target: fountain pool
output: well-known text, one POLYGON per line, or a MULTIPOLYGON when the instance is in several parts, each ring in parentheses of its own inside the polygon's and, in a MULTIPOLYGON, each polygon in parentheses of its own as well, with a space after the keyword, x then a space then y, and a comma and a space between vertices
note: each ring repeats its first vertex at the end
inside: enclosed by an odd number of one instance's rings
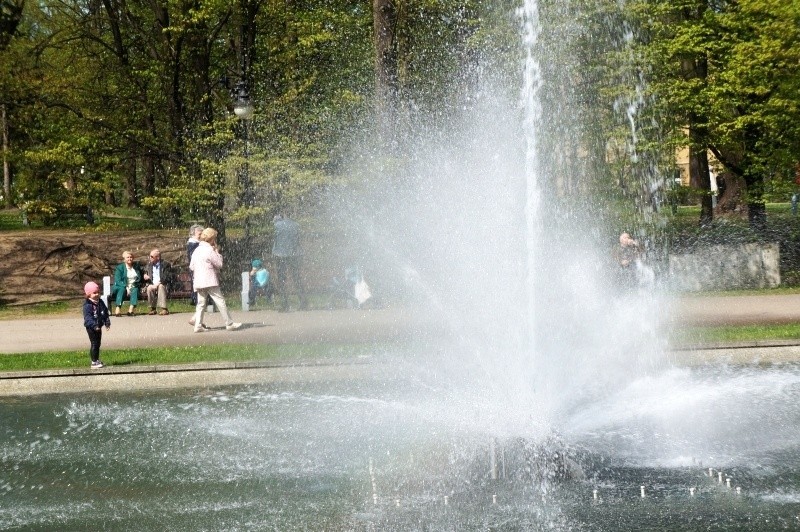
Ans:
POLYGON ((594 406, 565 416, 546 439, 550 445, 528 445, 527 434, 488 433, 471 399, 417 378, 387 379, 381 374, 389 361, 376 361, 376 378, 333 383, 275 384, 156 394, 121 394, 4 399, 0 404, 0 502, 0 528, 24 530, 167 530, 710 530, 761 530, 796 529, 800 524, 800 367, 792 365, 767 368, 735 367, 678 368, 629 383, 594 406))

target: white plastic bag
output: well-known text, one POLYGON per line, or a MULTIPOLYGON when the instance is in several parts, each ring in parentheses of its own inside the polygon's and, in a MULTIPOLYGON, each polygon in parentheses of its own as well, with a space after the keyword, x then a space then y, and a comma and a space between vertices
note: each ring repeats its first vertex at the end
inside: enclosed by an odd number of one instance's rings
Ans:
POLYGON ((363 278, 357 282, 354 287, 354 296, 358 303, 360 305, 367 301, 371 297, 371 293, 369 287, 363 278))

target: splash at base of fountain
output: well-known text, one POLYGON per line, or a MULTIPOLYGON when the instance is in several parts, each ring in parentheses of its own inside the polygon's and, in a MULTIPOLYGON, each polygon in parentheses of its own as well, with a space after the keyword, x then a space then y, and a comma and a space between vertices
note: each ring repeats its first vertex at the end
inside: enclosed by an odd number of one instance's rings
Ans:
POLYGON ((0 524, 3 528, 124 529, 157 530, 167 528, 322 530, 448 530, 459 529, 576 530, 663 529, 686 530, 793 527, 800 507, 800 439, 795 428, 800 426, 800 368, 793 366, 767 368, 711 368, 678 371, 647 383, 633 383, 597 410, 564 422, 569 431, 530 439, 523 434, 498 436, 460 415, 445 416, 447 396, 419 382, 375 380, 241 387, 166 394, 123 394, 26 399, 23 404, 10 399, 1 402, 0 471, 0 524), (629 403, 639 386, 680 391, 690 400, 675 402, 629 403), (713 399, 718 391, 730 400, 713 399))

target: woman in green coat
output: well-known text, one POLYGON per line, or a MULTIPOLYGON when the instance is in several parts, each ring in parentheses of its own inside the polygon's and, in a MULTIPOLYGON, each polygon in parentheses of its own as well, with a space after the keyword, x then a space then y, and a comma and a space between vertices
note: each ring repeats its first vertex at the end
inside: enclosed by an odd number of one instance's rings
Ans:
POLYGON ((115 316, 121 316, 121 307, 125 298, 129 299, 130 304, 127 315, 132 317, 135 313, 135 308, 137 304, 143 275, 140 265, 134 261, 133 255, 129 250, 122 253, 123 262, 116 267, 114 275, 114 283, 112 289, 112 295, 115 299, 116 306, 115 311, 115 316))

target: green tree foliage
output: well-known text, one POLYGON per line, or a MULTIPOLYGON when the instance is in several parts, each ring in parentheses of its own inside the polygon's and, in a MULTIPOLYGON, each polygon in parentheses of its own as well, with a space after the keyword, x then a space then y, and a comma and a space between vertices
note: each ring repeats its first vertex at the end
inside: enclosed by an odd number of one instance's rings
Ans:
POLYGON ((671 132, 672 146, 687 145, 695 152, 711 151, 721 166, 720 170, 726 181, 740 181, 744 185, 751 225, 755 229, 763 227, 766 215, 764 207, 766 184, 773 180, 791 179, 800 156, 798 109, 800 82, 796 66, 800 61, 800 3, 777 0, 756 0, 724 1, 694 0, 666 1, 657 0, 632 3, 650 37, 645 50, 652 72, 652 87, 661 105, 660 114, 671 132), (691 132, 688 137, 684 130, 688 126, 691 132))
MULTIPOLYGON (((172 225, 200 219, 224 232, 228 223, 237 235, 241 227, 267 228, 274 212, 285 209, 313 211, 322 192, 347 178, 353 157, 382 157, 375 145, 375 58, 372 3, 356 0, 236 0, 45 0, 1 3, 0 94, 8 113, 15 202, 37 201, 58 206, 78 203, 144 206, 156 223, 172 225), (252 119, 239 123, 232 117, 233 87, 245 81, 256 111, 252 119)), ((776 0, 650 0, 571 2, 540 0, 542 22, 548 27, 539 46, 565 59, 542 65, 547 82, 542 91, 545 107, 560 120, 545 124, 549 138, 581 141, 545 146, 558 172, 552 178, 566 198, 576 194, 594 195, 603 186, 621 203, 633 200, 642 208, 657 204, 677 147, 689 144, 698 155, 711 149, 729 177, 742 181, 755 220, 767 194, 792 177, 800 156, 797 83, 799 3, 776 0), (662 178, 636 176, 637 168, 663 168, 662 178)), ((520 47, 514 1, 414 0, 393 3, 398 101, 393 127, 399 148, 386 168, 402 165, 403 137, 423 126, 447 125, 449 116, 468 107, 474 82, 492 72, 511 93, 518 91, 520 47)))
MULTIPOLYGON (((157 223, 171 225, 199 219, 224 231, 227 221, 237 227, 247 221, 264 228, 277 210, 301 206, 312 211, 319 193, 346 176, 351 158, 369 154, 373 115, 374 64, 372 4, 357 0, 268 1, 179 0, 133 1, 107 0, 45 0, 26 4, 13 40, 0 57, 4 102, 8 104, 11 136, 15 203, 40 202, 43 207, 80 203, 143 206, 157 223), (239 80, 247 83, 256 112, 252 120, 239 124, 232 117, 232 89, 239 80), (255 188, 249 196, 240 188, 249 182, 255 188), (361 144, 364 153, 355 153, 352 146, 361 144), (245 168, 249 181, 241 180, 245 168)), ((464 103, 463 84, 477 71, 483 46, 505 47, 508 56, 516 45, 482 24, 482 16, 512 28, 511 4, 487 6, 471 0, 436 2, 417 0, 398 4, 396 40, 405 128, 413 128, 416 115, 443 119, 464 103)))

